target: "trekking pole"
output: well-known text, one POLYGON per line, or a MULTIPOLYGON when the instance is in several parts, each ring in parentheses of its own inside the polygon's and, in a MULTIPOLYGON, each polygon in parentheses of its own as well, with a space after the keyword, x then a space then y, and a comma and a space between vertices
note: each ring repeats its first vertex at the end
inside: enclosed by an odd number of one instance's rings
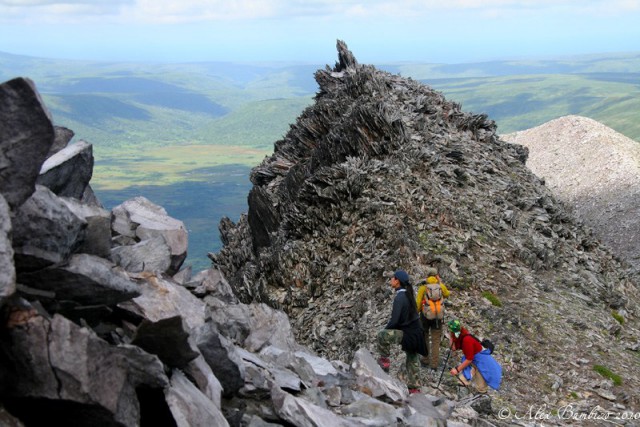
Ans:
POLYGON ((438 383, 436 387, 436 390, 438 390, 441 383, 444 372, 447 367, 447 364, 453 348, 455 342, 452 342, 451 347, 450 347, 444 363, 438 383))

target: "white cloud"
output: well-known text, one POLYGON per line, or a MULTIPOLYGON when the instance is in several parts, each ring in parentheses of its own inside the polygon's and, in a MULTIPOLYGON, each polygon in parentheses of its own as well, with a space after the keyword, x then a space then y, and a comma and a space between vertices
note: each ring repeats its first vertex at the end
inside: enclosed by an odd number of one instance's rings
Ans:
POLYGON ((577 15, 598 15, 604 13, 610 16, 640 10, 640 0, 416 0, 196 0, 0 0, 0 22, 66 23, 94 21, 99 22, 154 24, 229 21, 248 21, 260 19, 333 19, 337 20, 352 19, 360 20, 381 19, 436 19, 439 13, 458 13, 470 12, 486 18, 533 14, 545 14, 571 11, 577 15))

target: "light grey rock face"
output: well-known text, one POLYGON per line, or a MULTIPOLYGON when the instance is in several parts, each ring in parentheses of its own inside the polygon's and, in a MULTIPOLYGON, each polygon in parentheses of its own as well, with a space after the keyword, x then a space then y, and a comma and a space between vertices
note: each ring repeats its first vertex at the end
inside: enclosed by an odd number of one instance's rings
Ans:
POLYGON ((81 199, 92 176, 94 159, 91 144, 85 141, 80 141, 66 147, 47 159, 42 166, 37 180, 37 184, 46 186, 59 196, 64 197, 72 197, 77 199, 81 199))
POLYGON ((72 252, 76 250, 84 239, 84 235, 87 224, 83 219, 74 214, 62 200, 45 187, 36 185, 36 190, 29 199, 22 204, 16 211, 12 220, 13 230, 13 246, 15 254, 16 269, 18 273, 32 271, 66 260, 72 252))
POLYGON ((298 398, 276 386, 271 389, 271 398, 274 403, 275 409, 279 416, 286 421, 296 426, 322 426, 349 427, 364 426, 367 425, 359 421, 341 417, 329 410, 316 405, 308 401, 298 398))
MULTIPOLYGON (((49 321, 40 316, 33 317, 25 324, 29 327, 12 328, 10 332, 15 343, 9 354, 11 362, 20 373, 19 381, 11 383, 9 387, 13 396, 68 401, 78 405, 78 410, 63 414, 49 413, 48 417, 66 421, 71 425, 110 425, 115 421, 127 426, 139 425, 139 408, 135 390, 140 384, 132 382, 131 378, 143 378, 141 374, 129 375, 130 371, 143 367, 143 363, 135 363, 137 368, 132 368, 125 354, 97 337, 86 328, 81 328, 61 316, 56 315, 49 321)), ((35 409, 32 403, 31 407, 18 405, 11 408, 19 416, 44 418, 43 414, 27 414, 35 409)), ((151 372, 153 365, 147 363, 147 375, 155 378, 154 384, 167 383, 162 371, 151 372)))
POLYGON ((195 384, 214 404, 217 408, 221 409, 221 398, 223 390, 221 383, 213 373, 210 366, 206 362, 203 356, 200 353, 197 358, 193 360, 183 369, 186 375, 193 379, 195 384))
POLYGON ((235 305, 222 305, 211 313, 212 320, 217 324, 220 331, 227 336, 231 337, 239 344, 251 351, 258 352, 263 348, 271 345, 284 349, 294 351, 301 348, 295 341, 288 317, 281 311, 273 309, 265 304, 235 305))
POLYGON ((11 224, 9 207, 1 193, 0 196, 0 307, 2 306, 5 298, 15 293, 16 279, 15 269, 13 261, 13 250, 11 241, 9 234, 11 231, 11 224))
POLYGON ((129 272, 138 273, 145 271, 148 272, 154 272, 159 274, 167 272, 171 265, 171 256, 170 249, 161 235, 157 237, 141 241, 133 245, 118 246, 111 249, 111 258, 115 264, 120 266, 129 272))
POLYGON ((54 140, 54 129, 49 114, 38 93, 33 82, 29 79, 17 78, 0 85, 0 144, 0 191, 13 211, 33 194, 35 183, 41 167, 54 140))
POLYGON ((133 315, 155 322, 177 316, 181 316, 190 330, 195 331, 204 325, 207 317, 207 309, 205 304, 183 287, 167 279, 153 275, 145 275, 137 279, 137 288, 141 295, 129 301, 119 304, 120 308, 129 312, 133 315))
POLYGON ((215 268, 209 268, 206 272, 198 288, 194 292, 204 296, 212 296, 222 301, 227 304, 237 304, 238 300, 230 286, 221 271, 215 268))
POLYGON ((174 419, 178 427, 208 426, 225 427, 229 425, 219 408, 217 407, 178 370, 174 370, 171 379, 171 386, 165 391, 166 399, 174 419))
POLYGON ((144 197, 136 197, 136 198, 128 200, 112 209, 112 229, 116 235, 120 235, 140 241, 162 236, 171 250, 171 261, 170 274, 175 274, 179 269, 187 255, 188 235, 183 222, 170 217, 164 208, 154 204, 144 197))
POLYGON ((341 408, 341 413, 354 419, 359 421, 368 426, 378 426, 382 427, 387 426, 394 425, 399 418, 398 409, 392 405, 367 396, 341 408))
POLYGON ((371 390, 372 396, 377 397, 386 396, 392 401, 398 401, 406 399, 408 395, 408 391, 406 385, 398 380, 393 378, 383 371, 369 351, 361 348, 356 353, 353 360, 352 365, 357 378, 357 382, 360 387, 371 390))

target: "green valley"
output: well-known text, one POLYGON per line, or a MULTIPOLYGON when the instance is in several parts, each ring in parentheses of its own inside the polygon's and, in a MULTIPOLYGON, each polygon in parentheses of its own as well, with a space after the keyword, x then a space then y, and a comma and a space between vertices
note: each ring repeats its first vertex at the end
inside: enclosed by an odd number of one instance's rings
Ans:
MULTIPOLYGON (((303 110, 312 103, 317 87, 312 75, 322 64, 246 63, 112 63, 34 58, 0 53, 0 81, 20 76, 32 79, 51 112, 54 123, 75 131, 75 140, 83 139, 93 143, 95 162, 92 186, 107 209, 140 194, 166 208, 169 214, 183 221, 189 230, 189 256, 186 262, 198 270, 208 266, 207 252, 216 252, 220 247, 217 225, 223 215, 235 221, 246 209, 250 169, 272 152, 274 142, 282 138, 303 110)), ((471 64, 439 64, 417 63, 373 64, 378 68, 424 82, 470 112, 486 114, 497 123, 500 134, 526 129, 568 114, 590 117, 640 142, 640 53, 627 54, 528 61, 499 61, 471 64)))

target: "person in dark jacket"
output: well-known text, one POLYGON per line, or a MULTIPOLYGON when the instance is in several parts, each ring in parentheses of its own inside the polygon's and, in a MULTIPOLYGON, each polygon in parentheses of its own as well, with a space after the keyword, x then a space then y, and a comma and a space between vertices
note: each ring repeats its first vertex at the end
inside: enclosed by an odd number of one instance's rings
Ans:
POLYGON ((382 369, 388 372, 391 362, 389 358, 392 344, 399 344, 406 355, 407 385, 410 393, 416 393, 420 391, 418 381, 418 373, 420 365, 419 355, 426 355, 427 351, 422 328, 416 306, 414 293, 408 273, 403 270, 397 270, 390 280, 390 285, 396 293, 393 303, 391 317, 384 329, 378 332, 377 340, 380 356, 378 362, 382 369))

